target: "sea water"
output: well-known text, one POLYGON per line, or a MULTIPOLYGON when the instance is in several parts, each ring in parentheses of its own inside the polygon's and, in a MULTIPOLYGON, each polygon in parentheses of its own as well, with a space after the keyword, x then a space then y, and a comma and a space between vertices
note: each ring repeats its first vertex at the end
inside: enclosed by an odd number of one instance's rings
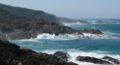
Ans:
MULTIPOLYGON (((69 34, 56 36, 53 34, 49 35, 51 34, 38 34, 37 38, 31 39, 15 40, 9 40, 12 42, 22 47, 22 48, 26 48, 31 49, 38 52, 44 52, 49 54, 53 54, 57 51, 63 51, 68 52, 69 55, 70 53, 71 58, 68 60, 74 62, 80 65, 98 65, 96 64, 85 62, 80 62, 75 60, 76 57, 79 56, 88 56, 92 57, 101 58, 107 55, 108 56, 112 56, 110 57, 116 58, 120 60, 120 24, 85 24, 83 25, 70 25, 71 28, 72 26, 72 28, 77 30, 82 29, 97 29, 101 30, 104 34, 104 35, 100 37, 94 36, 93 36, 90 38, 79 37, 75 34, 71 35, 69 34)), ((83 33, 86 35, 90 35, 91 36, 90 34, 83 33)))

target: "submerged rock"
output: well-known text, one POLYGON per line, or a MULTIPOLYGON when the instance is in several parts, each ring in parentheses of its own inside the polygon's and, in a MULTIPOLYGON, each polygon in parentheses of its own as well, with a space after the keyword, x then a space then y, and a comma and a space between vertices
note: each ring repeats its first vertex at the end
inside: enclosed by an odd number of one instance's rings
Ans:
POLYGON ((115 63, 116 64, 120 64, 120 61, 119 60, 108 56, 105 56, 101 59, 104 59, 115 63))
POLYGON ((111 64, 107 61, 103 60, 97 58, 85 56, 79 56, 75 59, 78 61, 89 62, 97 64, 111 64))
POLYGON ((54 53, 55 56, 65 61, 69 61, 67 60, 71 57, 70 56, 67 52, 57 51, 58 52, 54 53))
POLYGON ((72 62, 68 62, 64 61, 59 58, 56 57, 56 56, 44 53, 38 53, 34 51, 27 49, 20 48, 20 47, 7 41, 1 41, 0 39, 0 65, 78 65, 72 62))

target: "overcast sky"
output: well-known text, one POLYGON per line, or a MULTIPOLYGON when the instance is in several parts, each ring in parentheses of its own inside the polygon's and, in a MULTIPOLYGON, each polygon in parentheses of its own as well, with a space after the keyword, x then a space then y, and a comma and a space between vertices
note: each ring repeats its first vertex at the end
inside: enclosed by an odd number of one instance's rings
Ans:
POLYGON ((53 14, 60 17, 64 17, 77 18, 120 18, 120 0, 0 0, 0 3, 3 3, 4 4, 16 6, 28 8, 32 9, 45 11, 45 12, 53 14))

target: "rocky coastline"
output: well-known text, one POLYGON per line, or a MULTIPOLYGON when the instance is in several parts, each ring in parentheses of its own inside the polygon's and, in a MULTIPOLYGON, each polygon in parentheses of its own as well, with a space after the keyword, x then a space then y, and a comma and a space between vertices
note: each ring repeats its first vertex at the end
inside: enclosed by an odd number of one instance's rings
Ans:
POLYGON ((63 60, 61 60, 61 59, 56 57, 56 56, 44 53, 38 53, 29 49, 25 49, 21 48, 18 46, 7 41, 1 41, 0 39, 0 53, 1 51, 0 56, 0 65, 78 65, 72 62, 67 62, 63 60))
POLYGON ((0 39, 12 40, 19 39, 25 39, 36 38, 38 34, 46 33, 51 34, 59 35, 60 34, 75 34, 75 33, 83 35, 82 34, 82 33, 86 33, 97 34, 103 34, 100 30, 94 29, 77 30, 76 30, 66 26, 64 26, 54 22, 49 22, 49 23, 46 21, 42 19, 40 19, 28 20, 24 18, 24 20, 18 19, 18 21, 13 20, 13 21, 10 22, 12 23, 6 22, 8 23, 0 22, 0 39))
MULTIPOLYGON (((70 56, 68 53, 59 51, 54 54, 51 54, 36 52, 29 49, 25 49, 18 46, 14 44, 7 41, 8 40, 25 39, 36 38, 38 34, 46 33, 58 35, 61 34, 72 34, 76 33, 82 35, 84 34, 82 33, 99 34, 103 34, 100 30, 94 29, 76 30, 66 26, 64 26, 58 23, 57 18, 56 16, 42 12, 43 11, 36 11, 28 9, 14 7, 0 4, 0 40, 1 38, 0 43, 0 65, 78 65, 78 64, 71 62, 68 61, 68 59, 70 56)), ((99 59, 91 57, 86 57, 80 56, 76 58, 77 61, 88 62, 102 64, 112 64, 109 61, 119 64, 120 62, 118 60, 107 56, 102 58, 103 59, 99 59), (108 61, 104 60, 105 59, 110 60, 108 61)))
MULTIPOLYGON (((71 62, 69 62, 69 58, 71 58, 71 56, 66 52, 61 51, 57 51, 57 52, 53 54, 49 54, 40 52, 36 52, 32 50, 28 49, 22 48, 14 44, 7 41, 4 41, 0 40, 0 53, 1 51, 0 56, 0 65, 78 65, 78 64, 71 62)), ((118 59, 110 57, 111 56, 105 56, 101 58, 97 58, 88 56, 78 56, 77 58, 76 56, 76 61, 83 62, 85 62, 97 64, 107 65, 105 64, 110 65, 114 65, 112 64, 119 65, 120 63, 120 61, 118 59)))
MULTIPOLYGON (((65 26, 60 23, 64 20, 71 21, 65 18, 58 17, 54 15, 46 13, 42 11, 38 11, 30 9, 17 7, 1 4, 0 5, 0 39, 4 40, 8 40, 23 39, 36 38, 38 34, 46 33, 58 35, 61 34, 72 34, 77 33, 82 35, 83 32, 88 33, 97 34, 101 34, 103 33, 99 30, 93 29, 80 30, 76 30, 66 26, 65 26)), ((72 21, 74 21, 73 19, 72 21)))

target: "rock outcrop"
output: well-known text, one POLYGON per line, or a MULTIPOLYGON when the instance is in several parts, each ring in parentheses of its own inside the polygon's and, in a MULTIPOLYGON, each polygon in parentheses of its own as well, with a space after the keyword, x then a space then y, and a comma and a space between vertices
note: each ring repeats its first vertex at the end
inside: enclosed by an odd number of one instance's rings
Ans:
POLYGON ((96 58, 87 56, 79 56, 75 59, 78 61, 87 62, 89 62, 97 64, 110 64, 110 62, 96 58))
POLYGON ((70 57, 70 55, 66 52, 58 51, 54 53, 55 56, 65 61, 69 61, 68 60, 70 57))
POLYGON ((95 34, 103 34, 100 30, 96 29, 86 29, 81 31, 84 33, 88 33, 95 34))
POLYGON ((1 37, 3 37, 3 34, 4 36, 5 34, 4 39, 5 37, 10 40, 11 39, 28 39, 32 37, 33 38, 34 38, 39 34, 46 33, 58 35, 59 34, 67 34, 65 33, 70 34, 78 33, 76 32, 78 31, 71 28, 59 25, 59 24, 52 22, 47 23, 45 20, 41 19, 39 19, 35 20, 37 19, 30 21, 29 22, 25 21, 21 21, 13 22, 5 24, 2 26, 0 26, 0 30, 2 35, 1 37), (7 24, 11 24, 12 25, 7 25, 7 24))
POLYGON ((20 48, 20 47, 7 41, 1 41, 0 39, 0 65, 78 65, 76 64, 71 62, 67 62, 62 60, 61 59, 56 57, 57 56, 47 54, 45 53, 38 53, 34 51, 27 49, 20 48))
POLYGON ((110 61, 116 64, 120 64, 120 61, 119 60, 108 56, 104 56, 102 59, 110 61))

